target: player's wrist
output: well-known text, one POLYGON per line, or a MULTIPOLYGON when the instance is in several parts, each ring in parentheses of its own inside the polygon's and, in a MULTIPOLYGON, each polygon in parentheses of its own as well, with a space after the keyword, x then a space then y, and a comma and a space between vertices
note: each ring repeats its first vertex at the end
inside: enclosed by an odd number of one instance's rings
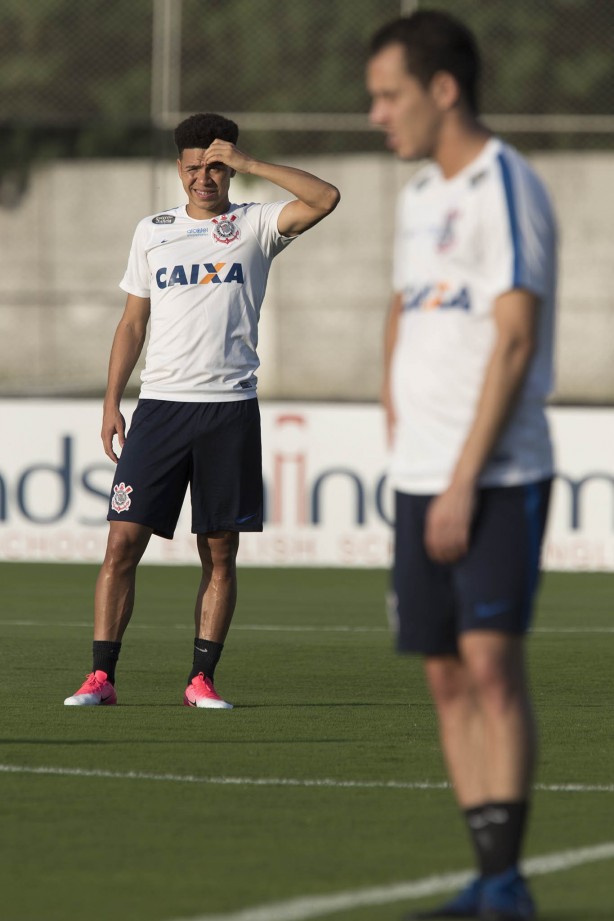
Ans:
POLYGON ((269 165, 262 161, 258 160, 252 157, 246 157, 240 172, 247 174, 258 176, 263 167, 269 165))
POLYGON ((449 489, 455 491, 476 492, 479 476, 479 471, 458 469, 454 472, 449 485, 449 489))
POLYGON ((120 407, 120 397, 112 396, 105 396, 103 403, 103 409, 104 413, 114 412, 119 411, 120 407))

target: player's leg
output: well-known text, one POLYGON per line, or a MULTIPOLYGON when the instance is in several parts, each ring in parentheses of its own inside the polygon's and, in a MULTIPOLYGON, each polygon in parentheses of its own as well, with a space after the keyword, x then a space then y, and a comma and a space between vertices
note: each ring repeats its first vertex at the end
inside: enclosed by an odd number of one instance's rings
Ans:
POLYGON ((215 689, 214 682, 215 669, 219 661, 234 612, 237 595, 236 556, 239 543, 239 533, 231 531, 220 531, 197 536, 197 544, 202 566, 202 575, 195 606, 195 635, 193 661, 184 698, 184 704, 204 708, 229 709, 233 706, 221 698, 215 689))
MULTIPOLYGON (((425 517, 431 497, 397 493, 395 509, 394 588, 396 607, 397 647, 401 652, 418 653, 424 655, 427 680, 438 712, 442 744, 453 783, 457 776, 469 779, 475 772, 475 766, 466 755, 468 750, 463 743, 466 734, 475 731, 474 701, 468 691, 466 671, 458 655, 456 635, 456 605, 450 568, 433 562, 426 553, 424 542, 425 517), (457 749, 463 758, 453 758, 457 749)), ((451 917, 477 917, 479 882, 475 879, 459 896, 431 911, 409 913, 406 918, 451 917)))
POLYGON ((536 753, 536 737, 534 719, 525 675, 523 638, 518 636, 477 631, 463 634, 459 640, 461 652, 475 700, 478 726, 478 744, 473 752, 481 768, 484 794, 480 799, 471 784, 456 789, 459 803, 465 814, 474 845, 481 878, 480 905, 481 917, 530 920, 536 914, 533 901, 519 870, 519 860, 525 832, 536 753))
POLYGON ((233 616, 237 594, 236 560, 240 530, 261 531, 263 500, 259 411, 256 399, 229 403, 211 404, 202 407, 200 435, 194 445, 192 465, 192 530, 198 535, 197 541, 202 567, 202 576, 195 607, 195 633, 193 663, 184 697, 185 704, 204 708, 230 708, 230 704, 220 698, 213 685, 214 675, 233 616))
POLYGON ((499 895, 496 889, 501 879, 501 902, 509 901, 507 912, 510 917, 533 917, 532 901, 517 870, 525 832, 537 748, 535 725, 526 676, 524 638, 532 618, 534 596, 538 581, 540 553, 551 483, 543 482, 525 486, 485 489, 480 492, 477 516, 469 552, 456 568, 456 586, 460 607, 459 650, 470 679, 480 719, 481 742, 480 759, 487 776, 483 801, 461 799, 485 884, 484 898, 493 902, 493 914, 499 895))
POLYGON ((535 754, 535 730, 525 675, 523 635, 529 623, 549 490, 548 483, 510 489, 482 490, 470 552, 455 568, 455 591, 460 613, 459 659, 446 657, 427 659, 427 674, 438 712, 443 749, 459 805, 463 810, 475 849, 480 874, 460 896, 430 913, 418 913, 415 917, 474 917, 523 921, 534 917, 534 905, 517 866, 524 834, 535 754))
POLYGON ((232 531, 220 531, 197 536, 197 544, 202 566, 202 575, 195 606, 195 634, 193 663, 184 697, 184 705, 204 708, 229 709, 233 706, 218 695, 214 685, 214 675, 234 613, 237 595, 236 559, 239 542, 239 533, 232 531))
MULTIPOLYGON (((471 815, 472 804, 484 802, 487 788, 487 775, 482 763, 483 729, 479 706, 466 665, 458 655, 430 656, 425 657, 425 673, 438 718, 440 740, 448 775, 452 784, 457 803, 467 818, 471 815)), ((406 919, 463 918, 478 918, 483 883, 481 876, 476 876, 458 895, 433 909, 415 911, 405 915, 406 919)))
POLYGON ((77 706, 115 703, 115 667, 120 651, 123 635, 132 613, 134 602, 135 571, 153 533, 172 539, 189 479, 191 424, 195 409, 194 405, 152 400, 139 400, 115 473, 109 504, 108 517, 110 525, 105 558, 98 577, 95 594, 95 615, 92 671, 78 692, 65 700, 66 705, 77 706))
POLYGON ((120 652, 122 638, 133 611, 136 568, 147 546, 152 532, 150 528, 130 522, 113 522, 109 523, 109 532, 105 557, 96 582, 92 671, 78 690, 63 702, 68 706, 108 705, 117 703, 115 688, 115 669, 120 652))
POLYGON ((97 580, 95 589, 94 642, 121 642, 134 608, 136 570, 152 535, 152 529, 140 524, 124 521, 110 521, 109 532, 105 556, 97 580))
POLYGON ((459 638, 460 659, 430 657, 426 663, 427 677, 438 715, 442 748, 458 804, 465 816, 475 850, 480 875, 458 897, 431 912, 419 913, 414 917, 483 917, 485 901, 493 919, 500 917, 514 919, 533 918, 534 906, 517 868, 527 815, 530 784, 535 758, 535 731, 525 676, 522 638, 483 631, 465 633, 459 638))
MULTIPOLYGON (((535 722, 527 684, 523 637, 486 631, 471 631, 462 635, 459 640, 462 659, 469 676, 480 724, 480 739, 482 762, 484 766, 485 784, 483 792, 490 801, 519 800, 528 798, 535 765, 537 744, 535 722)), ((466 804, 471 805, 471 789, 462 794, 466 804)))
POLYGON ((460 657, 428 657, 425 665, 428 682, 438 715, 443 750, 457 797, 462 808, 467 809, 486 801, 521 798, 527 795, 534 766, 536 745, 534 721, 525 674, 523 641, 520 637, 486 631, 464 633, 459 639, 460 657))
POLYGON ((235 531, 222 531, 197 536, 197 545, 202 567, 202 574, 195 607, 195 636, 204 639, 210 639, 219 644, 223 644, 227 635, 235 608, 237 596, 237 583, 236 560, 239 543, 239 533, 235 531))
POLYGON ((466 665, 459 656, 428 656, 425 660, 425 672, 429 689, 437 714, 441 746, 450 779, 460 806, 466 808, 483 801, 487 794, 487 775, 482 762, 483 734, 482 720, 477 700, 466 665))

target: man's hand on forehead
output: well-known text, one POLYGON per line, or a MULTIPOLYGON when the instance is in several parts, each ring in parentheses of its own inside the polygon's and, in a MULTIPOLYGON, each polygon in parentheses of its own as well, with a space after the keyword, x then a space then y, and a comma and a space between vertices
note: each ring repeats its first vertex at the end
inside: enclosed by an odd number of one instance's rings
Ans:
POLYGON ((238 149, 235 145, 230 142, 219 139, 215 139, 211 144, 204 152, 204 161, 207 166, 211 167, 218 162, 238 172, 249 172, 250 168, 254 161, 253 159, 238 149))

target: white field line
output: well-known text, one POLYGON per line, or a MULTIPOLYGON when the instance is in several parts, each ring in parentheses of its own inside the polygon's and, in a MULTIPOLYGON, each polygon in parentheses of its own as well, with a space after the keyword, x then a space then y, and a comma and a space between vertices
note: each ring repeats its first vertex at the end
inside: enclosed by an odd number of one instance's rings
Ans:
MULTIPOLYGON (((121 772, 93 769, 46 766, 36 766, 0 764, 0 773, 25 774, 128 780, 229 786, 310 788, 384 790, 448 790, 451 786, 445 782, 421 781, 376 781, 342 780, 326 778, 291 778, 225 777, 190 775, 162 774, 135 771, 121 772)), ((565 784, 536 784, 534 789, 544 792, 566 793, 614 793, 614 784, 597 785, 574 783, 565 784)))
MULTIPOLYGON (((309 897, 257 906, 230 913, 201 915, 183 921, 305 921, 346 910, 421 898, 426 896, 442 894, 463 886, 472 875, 470 871, 462 871, 397 884, 309 897)), ((565 851, 528 859, 523 864, 523 871, 529 876, 543 875, 580 866, 585 864, 614 858, 614 841, 595 846, 565 851)))
MULTIPOLYGON (((233 631, 309 633, 390 633, 390 629, 386 625, 377 627, 344 625, 294 625, 238 624, 232 626, 233 631)), ((80 622, 54 622, 27 620, 0 620, 0 626, 27 627, 37 628, 41 627, 78 628, 92 629, 92 621, 80 622)), ((530 634, 614 634, 614 627, 573 627, 553 627, 535 628, 531 630, 530 634)), ((189 630, 194 629, 188 624, 145 624, 131 623, 130 630, 145 630, 168 629, 189 630)))

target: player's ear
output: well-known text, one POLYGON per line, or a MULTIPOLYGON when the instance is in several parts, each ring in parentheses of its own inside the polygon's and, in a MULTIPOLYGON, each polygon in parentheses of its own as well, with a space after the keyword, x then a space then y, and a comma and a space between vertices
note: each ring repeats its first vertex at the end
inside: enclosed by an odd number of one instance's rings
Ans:
POLYGON ((176 162, 179 176, 181 178, 182 173, 181 166, 181 160, 179 157, 176 162))
POLYGON ((460 96, 460 89, 457 81, 451 73, 442 70, 435 73, 431 81, 430 88, 431 94, 433 99, 440 110, 446 111, 452 108, 458 103, 460 96))

